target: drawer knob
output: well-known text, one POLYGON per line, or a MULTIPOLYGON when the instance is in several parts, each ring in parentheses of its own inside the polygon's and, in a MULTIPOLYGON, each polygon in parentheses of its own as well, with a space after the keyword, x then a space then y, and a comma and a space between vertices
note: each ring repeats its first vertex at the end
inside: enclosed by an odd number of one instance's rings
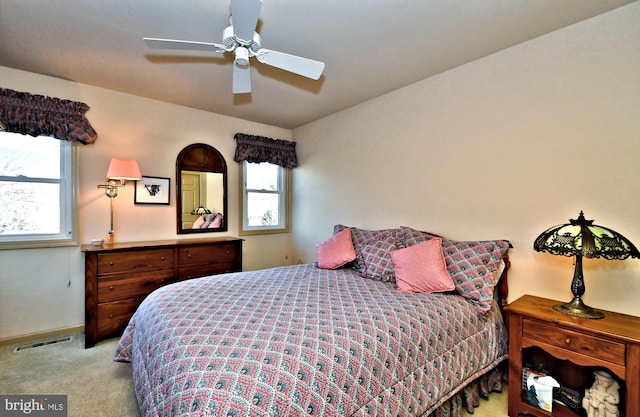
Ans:
POLYGON ((227 249, 226 254, 230 254, 230 251, 228 250, 227 249))
POLYGON ((570 338, 566 338, 565 340, 565 344, 569 345, 570 343, 571 345, 571 340, 570 338))
POLYGON ((111 266, 115 265, 114 264, 114 262, 112 261, 108 264, 111 266))
POLYGON ((110 314, 109 317, 111 319, 114 317, 113 314, 110 314))
POLYGON ((191 256, 190 252, 187 252, 187 257, 190 258, 191 258, 191 256))
POLYGON ((113 290, 114 288, 114 286, 110 286, 109 289, 109 290, 113 290))

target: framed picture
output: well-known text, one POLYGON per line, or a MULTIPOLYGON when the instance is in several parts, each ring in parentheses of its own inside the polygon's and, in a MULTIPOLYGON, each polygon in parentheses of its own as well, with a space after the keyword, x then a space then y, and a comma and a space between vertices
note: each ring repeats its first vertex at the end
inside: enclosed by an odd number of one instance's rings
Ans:
POLYGON ((161 204, 166 205, 170 204, 170 178, 142 176, 142 179, 136 181, 134 193, 134 204, 161 204))

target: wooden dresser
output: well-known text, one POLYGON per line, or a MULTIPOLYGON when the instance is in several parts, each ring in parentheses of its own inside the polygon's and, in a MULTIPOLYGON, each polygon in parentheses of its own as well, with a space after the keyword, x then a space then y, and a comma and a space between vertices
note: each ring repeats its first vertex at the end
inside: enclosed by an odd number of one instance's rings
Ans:
POLYGON ((640 317, 601 310, 606 316, 599 320, 586 319, 565 315, 554 310, 552 306, 562 302, 526 295, 507 306, 509 314, 509 350, 508 413, 510 417, 526 414, 542 417, 552 416, 577 417, 581 415, 562 405, 554 404, 552 413, 528 404, 526 400, 526 394, 522 388, 522 368, 529 362, 542 363, 560 383, 583 394, 585 389, 591 385, 594 371, 603 369, 620 382, 620 417, 632 417, 640 415, 640 317))
POLYGON ((242 239, 227 237, 221 238, 195 239, 119 243, 103 246, 83 245, 81 249, 85 257, 85 348, 93 347, 97 342, 107 337, 118 335, 124 328, 140 303, 152 291, 164 285, 182 280, 228 272, 242 271, 242 239))

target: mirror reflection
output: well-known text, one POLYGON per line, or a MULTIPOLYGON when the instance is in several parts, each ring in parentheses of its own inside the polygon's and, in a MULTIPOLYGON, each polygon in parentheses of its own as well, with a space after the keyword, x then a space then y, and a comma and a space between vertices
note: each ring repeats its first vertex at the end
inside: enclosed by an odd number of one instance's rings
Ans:
POLYGON ((227 194, 226 163, 219 151, 207 144, 192 144, 183 149, 176 160, 176 192, 177 234, 195 233, 218 232, 227 230, 227 194))
POLYGON ((197 229, 220 228, 224 217, 223 208, 223 174, 183 170, 181 173, 181 186, 182 211, 181 216, 183 229, 197 229))

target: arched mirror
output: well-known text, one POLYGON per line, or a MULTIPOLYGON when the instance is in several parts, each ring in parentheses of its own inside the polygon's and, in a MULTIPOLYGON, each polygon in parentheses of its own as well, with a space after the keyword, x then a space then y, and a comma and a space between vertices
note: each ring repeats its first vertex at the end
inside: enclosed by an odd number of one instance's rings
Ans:
POLYGON ((177 234, 217 232, 227 231, 227 173, 226 162, 218 150, 207 144, 197 143, 185 147, 179 154, 176 161, 176 186, 177 234))

